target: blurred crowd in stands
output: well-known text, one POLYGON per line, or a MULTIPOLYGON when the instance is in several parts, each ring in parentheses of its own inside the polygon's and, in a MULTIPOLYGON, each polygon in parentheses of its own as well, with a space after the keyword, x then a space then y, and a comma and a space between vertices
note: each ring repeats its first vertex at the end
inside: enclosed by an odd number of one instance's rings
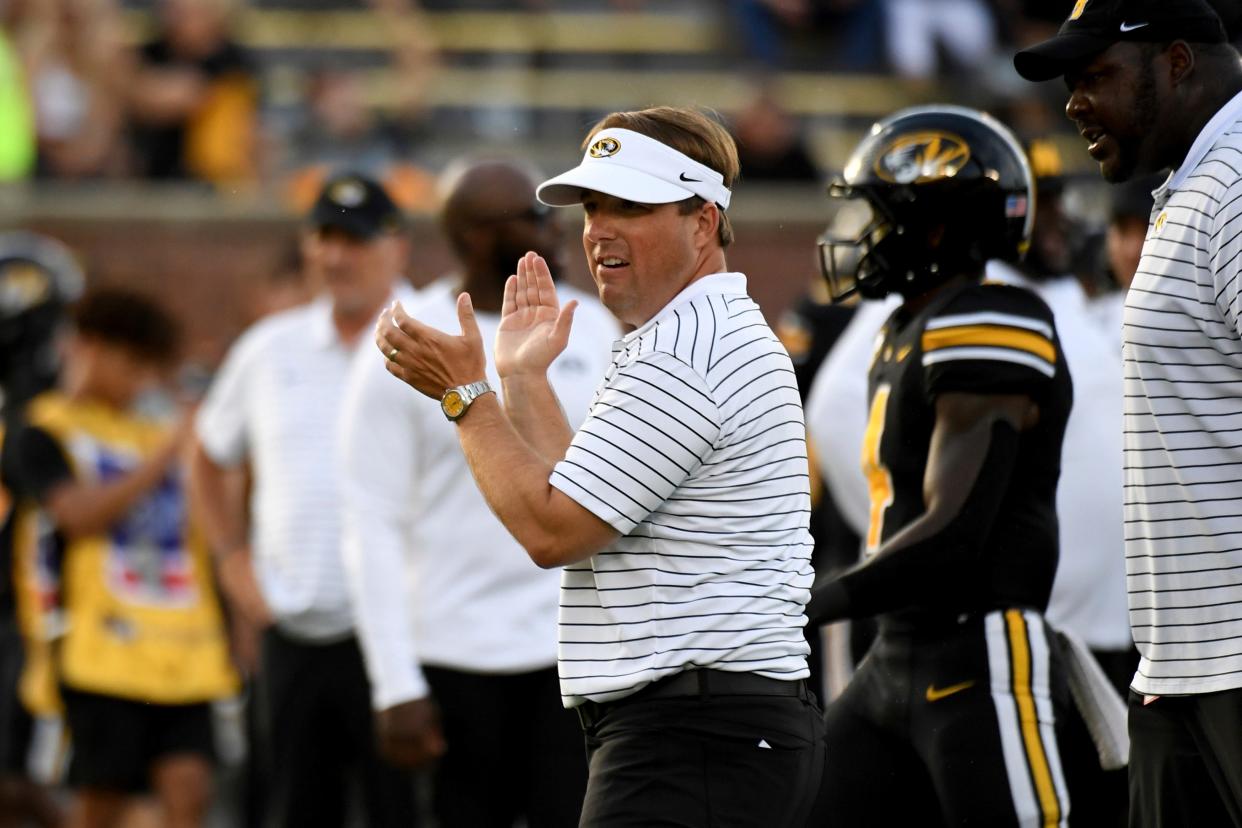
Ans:
MULTIPOLYGON (((604 70, 633 85, 652 83, 653 70, 664 84, 645 93, 659 98, 689 70, 731 71, 749 81, 742 96, 701 103, 720 109, 736 124, 748 180, 812 178, 828 164, 802 138, 819 104, 794 112, 778 83, 781 73, 889 76, 891 87, 929 85, 944 98, 981 105, 1012 95, 1011 73, 988 71, 1006 63, 1013 47, 1048 35, 1073 5, 1067 0, 581 0, 568 3, 537 0, 10 0, 0 4, 0 180, 94 181, 108 179, 205 182, 217 187, 274 193, 303 209, 331 169, 347 166, 380 175, 406 208, 425 206, 446 143, 469 139, 490 144, 539 139, 565 122, 539 115, 551 87, 529 79, 544 70, 604 70), (642 20, 639 29, 619 25, 626 17, 642 20), (450 83, 455 68, 474 72, 450 83)), ((554 105, 581 122, 616 107, 601 90, 595 110, 574 111, 560 100, 554 105)), ((877 114, 846 105, 831 115, 856 122, 877 114)), ((1227 23, 1236 23, 1242 3, 1218 0, 1227 23)), ((834 99, 831 77, 815 99, 834 99)))

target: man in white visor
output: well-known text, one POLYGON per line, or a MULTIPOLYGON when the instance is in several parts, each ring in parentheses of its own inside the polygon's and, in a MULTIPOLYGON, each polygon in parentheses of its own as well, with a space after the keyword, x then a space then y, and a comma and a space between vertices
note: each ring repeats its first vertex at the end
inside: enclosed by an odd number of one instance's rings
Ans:
POLYGON ((392 373, 423 393, 441 399, 486 501, 538 566, 562 568, 558 664, 563 702, 579 712, 586 736, 591 774, 581 819, 583 825, 803 825, 817 791, 823 758, 821 711, 806 685, 805 607, 811 582, 808 474, 803 417, 790 359, 746 290, 746 276, 726 270, 725 249, 733 237, 726 213, 738 167, 735 143, 721 125, 693 110, 660 108, 609 115, 590 132, 581 165, 540 185, 538 198, 553 206, 581 205, 585 212, 583 244, 601 299, 625 329, 583 427, 571 432, 548 382, 546 369, 565 346, 575 305, 560 306, 545 263, 532 253, 523 258, 508 283, 494 355, 502 389, 486 385, 484 355, 468 294, 459 298, 460 337, 430 329, 394 305, 380 320, 376 341, 392 373))

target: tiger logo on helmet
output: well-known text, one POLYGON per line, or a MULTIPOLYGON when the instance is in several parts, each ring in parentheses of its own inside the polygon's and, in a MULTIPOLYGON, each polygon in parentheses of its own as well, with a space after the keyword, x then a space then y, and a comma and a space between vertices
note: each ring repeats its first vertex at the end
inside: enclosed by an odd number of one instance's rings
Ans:
POLYGON ((1027 155, 1013 134, 995 118, 976 110, 950 105, 933 105, 902 110, 874 125, 852 154, 842 175, 829 187, 830 198, 860 200, 870 208, 871 218, 860 233, 848 238, 826 233, 819 241, 821 267, 834 302, 858 293, 871 299, 897 292, 910 299, 957 275, 980 273, 987 259, 1018 261, 1026 254, 1033 226, 1035 196, 1034 179, 1027 155))

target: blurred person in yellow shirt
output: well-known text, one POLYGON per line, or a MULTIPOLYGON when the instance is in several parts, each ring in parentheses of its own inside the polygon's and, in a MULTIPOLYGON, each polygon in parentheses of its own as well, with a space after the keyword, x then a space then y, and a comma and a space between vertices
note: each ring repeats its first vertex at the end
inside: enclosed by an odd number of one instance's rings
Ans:
POLYGON ((200 826, 209 805, 214 739, 210 702, 234 691, 236 685, 207 551, 189 517, 178 462, 189 431, 189 413, 171 430, 132 414, 133 402, 156 381, 177 350, 178 328, 162 308, 140 295, 115 289, 97 291, 78 304, 67 340, 60 389, 34 397, 6 440, 0 468, 14 499, 13 531, 18 611, 28 649, 21 689, 24 704, 36 713, 51 713, 62 707, 74 742, 68 782, 76 793, 68 824, 74 828, 106 828, 117 824, 131 795, 153 790, 168 828, 200 826))
POLYGON ((141 174, 150 179, 195 179, 219 184, 253 178, 256 173, 258 85, 251 57, 230 35, 235 0, 160 0, 157 7, 158 28, 155 38, 137 50, 137 67, 130 93, 134 141, 141 174))

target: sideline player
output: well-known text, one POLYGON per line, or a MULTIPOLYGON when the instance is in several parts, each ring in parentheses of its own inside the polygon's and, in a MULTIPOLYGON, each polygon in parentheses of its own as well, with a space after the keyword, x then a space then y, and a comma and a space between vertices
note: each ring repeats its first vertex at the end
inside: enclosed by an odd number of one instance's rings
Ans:
MULTIPOLYGON (((30 399, 54 386, 59 363, 56 354, 57 335, 63 325, 66 305, 80 296, 85 279, 71 252, 53 239, 21 231, 0 234, 0 458, 7 424, 20 427, 22 413, 30 399)), ((31 778, 29 760, 36 723, 20 698, 19 687, 24 661, 24 648, 17 610, 13 535, 15 510, 0 467, 0 828, 12 828, 26 824, 28 819, 45 828, 61 824, 60 809, 48 792, 31 778)))
POLYGON ((1063 78, 1069 93, 1065 114, 1076 124, 1104 178, 1114 183, 1171 168, 1175 170, 1154 194, 1155 206, 1140 264, 1126 297, 1123 352, 1126 400, 1124 446, 1126 549, 1131 628, 1142 658, 1132 682, 1129 708, 1131 814, 1134 825, 1242 825, 1242 578, 1242 515, 1236 491, 1242 474, 1242 298, 1242 232, 1242 61, 1212 8, 1202 0, 1080 0, 1056 36, 1015 56, 1015 68, 1030 81, 1063 78))
POLYGON ((850 685, 827 713, 828 766, 821 798, 836 825, 906 824, 914 818, 952 825, 1064 825, 1070 809, 1057 725, 1069 720, 1069 692, 1043 618, 1057 564, 1056 488, 1063 435, 1071 404, 1071 381, 1048 307, 1027 289, 980 283, 988 259, 1018 259, 1031 238, 1034 182, 1024 151, 1004 126, 982 113, 947 105, 901 111, 880 123, 856 149, 833 195, 866 201, 874 219, 860 238, 823 241, 823 260, 834 295, 852 292, 838 281, 837 257, 863 247, 854 287, 867 297, 898 293, 903 300, 878 337, 870 375, 870 413, 862 457, 871 501, 865 562, 817 589, 808 610, 813 622, 879 615, 880 633, 850 685))

